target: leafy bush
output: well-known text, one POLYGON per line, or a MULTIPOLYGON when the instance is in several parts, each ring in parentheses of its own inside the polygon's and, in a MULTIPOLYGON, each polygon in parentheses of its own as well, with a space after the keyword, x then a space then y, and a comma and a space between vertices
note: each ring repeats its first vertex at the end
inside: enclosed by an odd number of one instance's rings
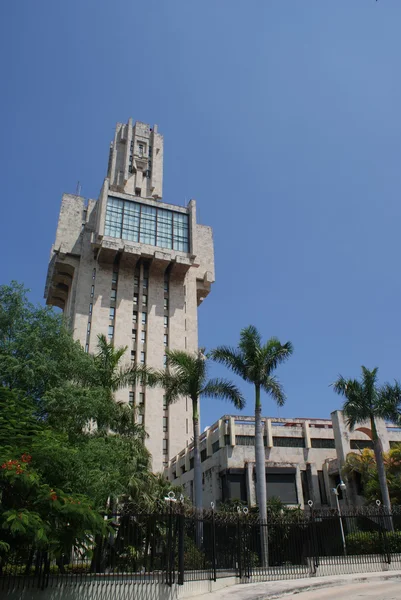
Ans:
POLYGON ((348 535, 346 539, 348 554, 356 555, 357 554, 373 554, 389 552, 392 553, 401 553, 401 532, 386 532, 384 533, 375 531, 371 532, 360 532, 348 535))

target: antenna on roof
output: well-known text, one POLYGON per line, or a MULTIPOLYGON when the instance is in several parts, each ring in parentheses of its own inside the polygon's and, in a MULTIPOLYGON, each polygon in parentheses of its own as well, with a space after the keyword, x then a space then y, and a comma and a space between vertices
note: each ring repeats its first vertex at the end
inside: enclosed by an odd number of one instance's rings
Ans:
POLYGON ((79 196, 81 195, 81 185, 79 181, 77 182, 76 191, 76 195, 79 196))

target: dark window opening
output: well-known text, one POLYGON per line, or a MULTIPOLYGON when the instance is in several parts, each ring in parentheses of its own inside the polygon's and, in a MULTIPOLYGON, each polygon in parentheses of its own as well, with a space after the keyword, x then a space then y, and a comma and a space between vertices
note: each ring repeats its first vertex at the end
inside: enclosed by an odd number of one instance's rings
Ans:
POLYGON ((358 450, 369 449, 373 449, 373 441, 371 440, 351 440, 350 444, 350 448, 353 449, 358 450))
POLYGON ((296 487, 296 481, 295 472, 289 469, 285 471, 278 472, 274 469, 267 469, 266 475, 267 499, 278 498, 285 504, 298 504, 298 499, 296 487))
POLYGON ((311 441, 311 447, 314 448, 335 449, 335 440, 333 439, 317 438, 312 438, 311 441))
POLYGON ((274 436, 273 439, 273 446, 278 447, 286 447, 305 448, 305 440, 302 436, 302 438, 298 437, 280 437, 274 436))

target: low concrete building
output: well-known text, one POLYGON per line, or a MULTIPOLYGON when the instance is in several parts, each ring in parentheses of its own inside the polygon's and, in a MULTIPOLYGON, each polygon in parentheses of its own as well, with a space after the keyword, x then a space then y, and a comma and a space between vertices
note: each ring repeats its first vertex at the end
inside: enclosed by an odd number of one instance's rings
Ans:
MULTIPOLYGON (((267 498, 279 497, 286 505, 305 507, 310 499, 315 507, 335 506, 335 497, 331 490, 340 482, 340 473, 348 453, 372 447, 368 427, 361 427, 353 431, 348 430, 341 410, 331 413, 331 419, 281 418, 263 418, 266 459, 267 498)), ((254 417, 225 415, 201 435, 201 456, 204 508, 209 507, 212 501, 218 503, 233 500, 241 500, 251 506, 256 504, 254 435, 254 417)), ((193 494, 193 445, 189 445, 170 461, 165 472, 169 480, 177 485, 182 485, 190 499, 193 494)), ((385 452, 393 445, 401 442, 401 429, 379 421, 378 427, 385 452)), ((364 503, 357 479, 348 482, 345 500, 357 504, 364 503)))

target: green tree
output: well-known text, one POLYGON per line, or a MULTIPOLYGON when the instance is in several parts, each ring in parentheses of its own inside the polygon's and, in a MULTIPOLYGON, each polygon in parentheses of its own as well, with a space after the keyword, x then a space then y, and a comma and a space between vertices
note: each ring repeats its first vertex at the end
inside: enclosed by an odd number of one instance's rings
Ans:
POLYGON ((211 355, 214 360, 225 365, 237 375, 254 386, 255 396, 255 452, 257 487, 257 499, 260 517, 265 522, 267 518, 267 511, 265 467, 265 456, 261 412, 262 408, 261 395, 262 390, 272 397, 280 407, 285 403, 285 396, 282 386, 279 381, 273 374, 278 365, 287 360, 293 351, 292 345, 289 341, 283 345, 275 338, 270 338, 264 345, 260 334, 254 326, 250 326, 241 330, 238 348, 232 348, 225 346, 221 346, 212 351, 211 355))
POLYGON ((383 505, 390 511, 391 505, 383 457, 383 446, 377 430, 377 419, 385 419, 398 422, 399 415, 398 411, 401 397, 401 388, 397 381, 393 386, 387 383, 382 386, 378 386, 377 379, 378 368, 370 370, 363 366, 361 380, 353 379, 345 379, 341 375, 333 385, 334 391, 345 398, 343 406, 343 411, 347 421, 347 425, 353 430, 357 424, 370 423, 370 433, 373 444, 382 499, 383 505))
POLYGON ((262 390, 272 397, 280 407, 285 403, 285 396, 282 386, 279 381, 273 374, 278 365, 287 360, 293 351, 292 343, 288 342, 282 345, 277 338, 271 338, 263 345, 261 335, 254 326, 249 326, 240 331, 240 340, 237 348, 221 346, 212 351, 211 355, 214 360, 225 365, 235 373, 254 386, 255 396, 255 447, 256 485, 257 500, 261 522, 262 556, 262 563, 265 567, 268 563, 268 534, 266 526, 267 516, 267 502, 265 464, 265 454, 261 413, 262 409, 261 396, 262 390))
POLYGON ((222 379, 208 379, 208 360, 201 350, 193 354, 184 351, 170 350, 167 354, 167 368, 158 374, 157 381, 165 390, 167 404, 173 403, 180 397, 184 396, 189 397, 192 403, 192 414, 194 437, 194 502, 196 509, 202 509, 202 480, 199 441, 200 433, 199 406, 201 397, 214 398, 228 400, 238 409, 242 409, 244 405, 244 400, 239 390, 232 382, 222 379))
MULTIPOLYGON (((356 473, 360 475, 363 496, 369 504, 374 504, 381 495, 380 485, 374 452, 369 449, 364 449, 360 452, 352 452, 347 455, 346 461, 343 470, 344 475, 349 477, 356 473)), ((383 453, 383 458, 386 474, 387 484, 391 503, 397 505, 401 505, 401 443, 394 446, 387 453, 383 453)))
POLYGON ((0 454, 3 460, 16 459, 25 451, 32 456, 32 467, 40 474, 42 481, 69 494, 88 494, 94 507, 105 507, 108 498, 116 498, 126 494, 141 465, 141 470, 149 470, 149 454, 144 446, 145 430, 135 422, 135 410, 128 405, 115 402, 115 392, 119 387, 127 385, 146 375, 146 371, 141 367, 124 366, 124 348, 114 348, 102 335, 96 357, 86 354, 80 344, 74 341, 71 333, 61 315, 55 314, 51 309, 33 306, 28 300, 25 288, 13 281, 10 286, 0 286, 0 454))

